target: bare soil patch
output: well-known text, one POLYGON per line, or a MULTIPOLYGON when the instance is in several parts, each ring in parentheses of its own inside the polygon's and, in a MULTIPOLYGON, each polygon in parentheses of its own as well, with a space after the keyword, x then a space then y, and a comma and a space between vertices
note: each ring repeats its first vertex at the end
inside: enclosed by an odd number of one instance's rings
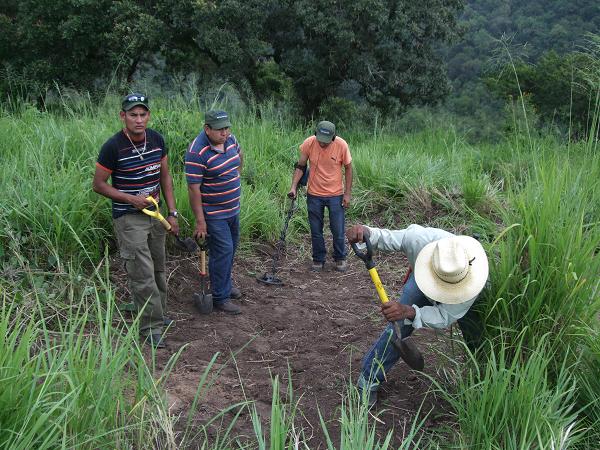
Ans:
MULTIPOLYGON (((299 246, 289 246, 279 265, 278 277, 284 281, 284 286, 268 286, 257 282, 256 278, 271 270, 272 259, 266 251, 236 256, 233 282, 244 294, 238 302, 244 313, 235 317, 218 311, 206 316, 198 314, 191 301, 193 293, 200 290, 197 257, 169 256, 169 314, 177 323, 167 334, 168 348, 157 352, 157 368, 162 370, 173 353, 186 346, 166 384, 171 413, 186 417, 192 404, 201 375, 216 352, 220 353, 212 372, 218 375, 197 406, 194 419, 202 424, 231 405, 246 400, 254 401, 265 426, 270 418, 273 376, 278 375, 282 381, 281 394, 283 399, 290 374, 295 397, 302 415, 297 417, 297 430, 302 427, 312 449, 326 448, 318 412, 323 415, 335 444, 338 439, 339 410, 344 392, 350 382, 356 383, 362 357, 385 327, 385 321, 379 312, 377 295, 363 263, 350 252, 346 274, 335 271, 333 262, 327 263, 322 273, 310 272, 309 242, 299 246)), ((404 431, 411 423, 423 402, 422 412, 431 412, 425 423, 425 430, 436 429, 448 419, 443 402, 428 392, 432 384, 425 374, 435 377, 443 358, 437 353, 449 350, 449 333, 418 329, 412 337, 424 353, 426 366, 423 373, 414 372, 400 361, 389 374, 389 380, 380 391, 380 401, 374 413, 380 437, 393 427, 395 447, 401 443, 404 431)), ((375 254, 378 271, 390 298, 397 298, 408 266, 401 254, 375 254)), ((236 425, 234 434, 242 442, 252 440, 253 433, 249 415, 245 411, 236 425)), ((120 289, 126 289, 124 275, 113 271, 120 289)))

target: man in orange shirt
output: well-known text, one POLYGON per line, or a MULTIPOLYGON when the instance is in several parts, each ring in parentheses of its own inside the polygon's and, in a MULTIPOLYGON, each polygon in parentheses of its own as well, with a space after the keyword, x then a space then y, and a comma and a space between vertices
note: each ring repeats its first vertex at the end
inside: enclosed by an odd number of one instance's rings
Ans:
POLYGON ((346 270, 346 251, 344 231, 345 223, 345 209, 349 206, 351 198, 352 176, 352 160, 348 145, 341 137, 336 136, 334 123, 323 121, 318 124, 314 135, 307 138, 300 146, 300 157, 293 174, 291 187, 287 197, 295 198, 297 194, 297 186, 307 168, 307 161, 310 165, 307 189, 307 201, 308 215, 311 232, 312 246, 313 271, 318 272, 323 270, 327 252, 323 235, 324 211, 327 206, 329 213, 329 219, 333 240, 333 255, 336 262, 336 270, 343 272, 346 270), (344 176, 342 181, 342 171, 344 176))

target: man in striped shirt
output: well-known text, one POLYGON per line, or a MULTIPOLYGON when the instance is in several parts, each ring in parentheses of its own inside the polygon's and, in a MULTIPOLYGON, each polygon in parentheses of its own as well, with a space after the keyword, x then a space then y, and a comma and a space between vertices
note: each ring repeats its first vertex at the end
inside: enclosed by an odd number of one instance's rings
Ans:
POLYGON ((208 236, 209 262, 209 274, 214 308, 232 314, 241 314, 240 307, 232 302, 231 298, 238 298, 242 295, 239 290, 232 287, 231 276, 234 256, 239 239, 239 220, 241 187, 240 174, 242 163, 242 151, 234 135, 230 133, 231 123, 226 111, 211 110, 206 112, 203 130, 190 145, 185 157, 185 170, 190 204, 195 216, 195 224, 194 237, 202 239, 208 236))
POLYGON ((142 339, 157 348, 166 347, 162 329, 173 322, 166 317, 167 286, 165 272, 165 229, 159 221, 141 212, 145 208, 153 209, 151 202, 145 198, 151 196, 160 202, 161 187, 169 212, 167 219, 171 226, 171 233, 178 234, 177 214, 172 179, 169 173, 167 151, 163 137, 157 132, 146 127, 150 117, 148 97, 140 93, 132 93, 123 98, 120 117, 125 127, 113 136, 102 146, 97 162, 93 182, 94 191, 112 200, 112 214, 121 256, 124 260, 133 300, 138 310, 142 311, 139 324, 142 339), (112 185, 107 182, 112 177, 112 185))

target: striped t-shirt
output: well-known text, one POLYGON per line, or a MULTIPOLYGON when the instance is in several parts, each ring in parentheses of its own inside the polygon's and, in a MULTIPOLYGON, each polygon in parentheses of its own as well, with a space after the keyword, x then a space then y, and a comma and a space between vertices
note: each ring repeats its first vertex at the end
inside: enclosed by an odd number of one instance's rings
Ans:
MULTIPOLYGON (((162 136, 157 132, 151 129, 146 129, 146 147, 144 152, 144 143, 136 142, 134 147, 122 130, 116 133, 102 146, 97 162, 97 166, 111 173, 112 186, 122 192, 133 195, 153 196, 156 200, 160 200, 160 171, 162 159, 166 157, 168 153, 162 136)), ((112 200, 112 214, 114 219, 128 213, 139 212, 139 210, 130 204, 118 202, 112 200)))
POLYGON ((200 184, 203 210, 206 220, 215 219, 223 219, 235 216, 239 213, 241 188, 239 168, 241 162, 239 154, 240 147, 235 137, 231 134, 224 143, 224 151, 217 150, 211 145, 205 132, 203 130, 190 145, 185 157, 185 169, 187 184, 200 184))

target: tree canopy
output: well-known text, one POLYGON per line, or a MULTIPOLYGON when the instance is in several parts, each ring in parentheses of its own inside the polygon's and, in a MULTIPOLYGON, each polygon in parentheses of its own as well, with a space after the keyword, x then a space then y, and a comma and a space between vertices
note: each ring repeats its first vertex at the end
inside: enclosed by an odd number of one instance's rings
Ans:
POLYGON ((57 0, 9 0, 0 7, 0 23, 5 31, 0 39, 0 59, 3 76, 2 90, 16 84, 39 94, 54 83, 81 89, 92 89, 112 79, 119 81, 131 80, 141 62, 162 62, 167 73, 199 73, 206 77, 215 77, 248 83, 260 97, 262 87, 279 85, 263 81, 264 76, 290 79, 307 113, 313 112, 323 100, 350 86, 358 96, 375 106, 390 109, 435 102, 448 91, 444 66, 434 49, 453 38, 461 0, 433 0, 427 4, 403 0, 354 1, 292 0, 224 0, 219 2, 196 0, 57 0))

